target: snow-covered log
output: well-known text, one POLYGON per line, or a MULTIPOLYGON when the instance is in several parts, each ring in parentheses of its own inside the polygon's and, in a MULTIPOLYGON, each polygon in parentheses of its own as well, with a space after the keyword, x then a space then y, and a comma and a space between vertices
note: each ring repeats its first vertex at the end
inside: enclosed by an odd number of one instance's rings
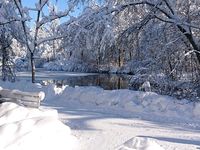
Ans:
POLYGON ((23 105, 29 107, 38 107, 40 106, 40 102, 44 99, 45 95, 45 93, 43 92, 24 92, 17 90, 4 89, 0 88, 0 101, 3 102, 12 102, 23 105))

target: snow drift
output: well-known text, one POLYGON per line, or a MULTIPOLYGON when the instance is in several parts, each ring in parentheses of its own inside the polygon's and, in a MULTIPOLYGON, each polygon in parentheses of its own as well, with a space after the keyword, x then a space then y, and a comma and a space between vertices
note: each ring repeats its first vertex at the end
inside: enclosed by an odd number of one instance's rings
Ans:
POLYGON ((0 106, 0 144, 0 150, 47 150, 45 149, 52 150, 58 149, 61 150, 72 150, 77 145, 75 137, 72 137, 70 128, 58 120, 58 115, 56 110, 42 109, 26 108, 13 103, 7 102, 9 103, 2 103, 0 106))
POLYGON ((200 117, 200 103, 190 101, 185 99, 179 100, 169 96, 165 96, 157 94, 153 92, 147 92, 135 91, 126 89, 114 90, 105 90, 101 88, 88 86, 86 87, 70 87, 66 85, 65 86, 57 87, 56 85, 52 84, 46 86, 42 86, 39 84, 29 84, 25 81, 21 81, 14 84, 10 83, 1 83, 1 87, 13 89, 16 88, 23 91, 44 91, 46 96, 44 102, 45 103, 58 104, 58 103, 62 104, 67 105, 72 102, 78 103, 82 105, 86 105, 102 107, 109 107, 118 109, 122 109, 129 112, 138 112, 156 114, 156 115, 181 118, 189 119, 196 118, 200 117))
MULTIPOLYGON (((160 95, 152 92, 146 92, 134 91, 126 89, 116 90, 103 90, 102 88, 94 87, 74 87, 76 88, 66 86, 62 87, 57 87, 52 85, 48 87, 48 93, 57 93, 56 98, 58 103, 63 103, 72 102, 77 102, 83 105, 89 105, 101 107, 110 107, 118 109, 122 109, 126 111, 132 112, 136 112, 149 113, 163 116, 174 117, 178 118, 184 116, 185 120, 193 117, 200 117, 200 112, 199 110, 200 104, 184 99, 182 100, 178 100, 172 97, 160 95)), ((50 100, 53 95, 49 96, 49 100, 50 100)))

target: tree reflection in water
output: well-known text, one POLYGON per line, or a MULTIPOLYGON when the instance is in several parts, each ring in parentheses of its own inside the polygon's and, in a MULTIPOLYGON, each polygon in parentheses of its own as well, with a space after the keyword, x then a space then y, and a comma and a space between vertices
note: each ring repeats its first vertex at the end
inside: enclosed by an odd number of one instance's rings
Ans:
MULTIPOLYGON (((45 82, 54 83, 58 86, 67 85, 74 87, 77 86, 97 86, 101 87, 106 90, 123 89, 128 89, 129 87, 130 75, 125 75, 107 74, 95 74, 97 75, 79 76, 67 76, 63 78, 51 79, 46 80, 47 81, 45 82)), ((46 81, 44 80, 42 80, 42 81, 46 81)))

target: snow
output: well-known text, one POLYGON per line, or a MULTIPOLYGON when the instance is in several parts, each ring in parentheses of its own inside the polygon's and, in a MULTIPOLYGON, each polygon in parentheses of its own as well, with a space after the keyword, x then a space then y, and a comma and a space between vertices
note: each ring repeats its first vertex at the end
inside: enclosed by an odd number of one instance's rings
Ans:
POLYGON ((195 105, 195 104, 186 100, 178 101, 178 100, 168 96, 162 96, 152 92, 145 92, 133 91, 125 89, 117 90, 103 90, 102 88, 94 87, 70 87, 62 88, 64 87, 56 88, 53 86, 54 91, 50 91, 55 94, 57 90, 63 90, 61 95, 59 95, 59 101, 57 102, 63 103, 67 103, 68 101, 77 102, 80 104, 93 106, 104 107, 111 107, 117 109, 122 109, 126 111, 135 112, 144 112, 148 113, 150 112, 153 114, 160 115, 164 115, 170 117, 173 115, 173 117, 177 117, 177 119, 180 115, 184 115, 187 118, 194 117, 194 116, 198 117, 199 113, 197 110, 199 105, 195 105), (65 100, 66 98, 67 96, 67 100, 65 100))
POLYGON ((154 141, 148 138, 136 137, 137 138, 133 138, 127 141, 121 146, 116 150, 164 150, 163 148, 154 141))
POLYGON ((50 150, 54 150, 56 149, 63 150, 67 149, 72 150, 77 145, 75 137, 72 136, 70 128, 59 121, 57 112, 56 110, 40 109, 26 108, 10 102, 7 102, 0 105, 0 139, 1 143, 0 148, 2 150, 36 150, 34 149, 43 150, 47 149, 50 150))
MULTIPOLYGON (((79 76, 77 77, 84 76, 88 76, 97 75, 97 73, 76 73, 72 72, 56 71, 38 71, 36 75, 36 77, 41 78, 55 78, 64 77, 71 76, 75 77, 79 76)), ((17 72, 17 76, 20 77, 31 77, 31 73, 29 72, 24 72, 20 71, 22 72, 17 72)))
POLYGON ((143 92, 128 90, 106 90, 96 87, 76 87, 64 86, 58 87, 54 85, 43 86, 39 84, 28 84, 25 80, 14 84, 10 83, 0 82, 0 85, 4 88, 9 88, 27 91, 44 91, 46 96, 44 101, 39 109, 25 108, 12 103, 5 103, 1 105, 0 112, 1 117, 0 122, 0 126, 1 134, 0 139, 3 139, 1 146, 9 145, 8 149, 14 147, 15 150, 22 149, 15 146, 22 146, 26 149, 32 149, 30 145, 34 143, 33 148, 41 150, 55 148, 61 150, 66 149, 72 145, 76 145, 78 150, 165 150, 170 150, 174 149, 181 150, 192 150, 200 148, 200 134, 199 136, 200 123, 199 119, 200 115, 200 104, 185 100, 178 100, 168 96, 164 96, 151 92, 143 92), (43 141, 38 137, 42 137, 43 141), (20 145, 23 140, 24 142, 20 145), (65 141, 70 141, 69 143, 65 141))

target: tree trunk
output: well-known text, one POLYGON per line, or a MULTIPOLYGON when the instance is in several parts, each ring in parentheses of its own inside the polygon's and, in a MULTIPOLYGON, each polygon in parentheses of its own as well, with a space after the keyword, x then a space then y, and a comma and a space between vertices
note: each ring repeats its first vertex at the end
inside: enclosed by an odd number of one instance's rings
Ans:
POLYGON ((121 67, 121 51, 119 47, 118 50, 118 67, 121 67))
POLYGON ((56 56, 55 47, 56 49, 55 42, 53 39, 53 56, 52 60, 55 60, 56 56))
POLYGON ((31 61, 31 65, 32 77, 32 83, 35 83, 35 68, 34 55, 32 51, 31 54, 31 59, 30 57, 31 61))
POLYGON ((6 81, 6 48, 3 47, 2 50, 2 80, 5 81, 6 81))
POLYGON ((180 26, 178 26, 179 30, 183 33, 190 43, 195 51, 195 53, 197 57, 198 62, 200 65, 200 48, 195 41, 192 35, 192 33, 187 33, 187 31, 183 28, 180 26))
POLYGON ((200 65, 200 48, 199 47, 194 40, 193 36, 191 35, 193 34, 185 34, 185 35, 191 44, 193 48, 195 51, 195 53, 197 57, 197 59, 200 65))

